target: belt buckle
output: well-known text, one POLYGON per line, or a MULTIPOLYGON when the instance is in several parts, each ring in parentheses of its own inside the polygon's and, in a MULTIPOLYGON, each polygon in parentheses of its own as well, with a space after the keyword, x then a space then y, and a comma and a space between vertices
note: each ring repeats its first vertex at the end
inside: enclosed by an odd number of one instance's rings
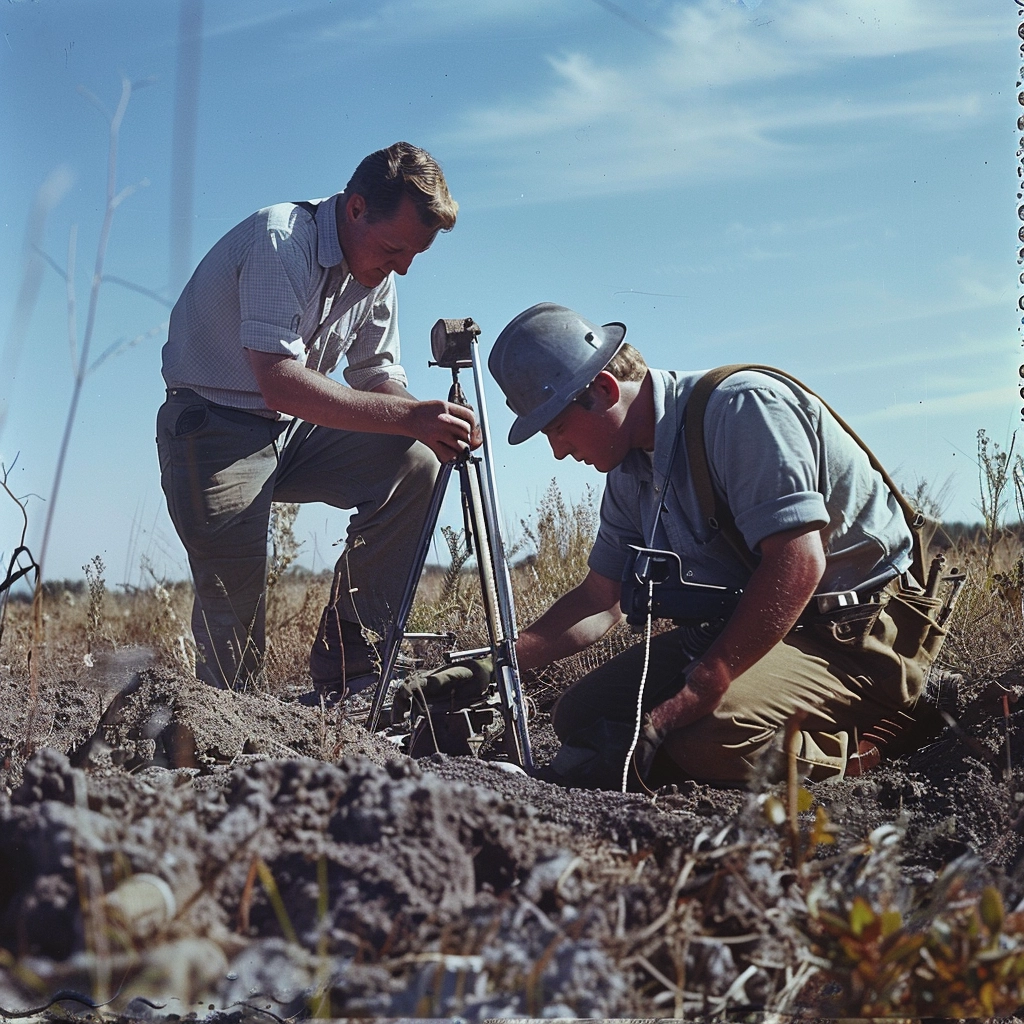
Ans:
POLYGON ((815 600, 819 614, 823 614, 843 608, 849 607, 862 603, 856 590, 842 592, 834 592, 816 595, 815 600))

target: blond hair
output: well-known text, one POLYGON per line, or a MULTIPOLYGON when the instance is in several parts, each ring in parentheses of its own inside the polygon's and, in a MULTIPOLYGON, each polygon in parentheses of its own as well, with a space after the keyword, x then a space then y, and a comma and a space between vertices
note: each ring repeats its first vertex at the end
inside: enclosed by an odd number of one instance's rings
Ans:
POLYGON ((649 370, 643 357, 638 350, 628 343, 623 342, 604 370, 621 382, 639 382, 643 380, 649 370))
MULTIPOLYGON (((649 371, 646 363, 639 351, 628 343, 623 342, 617 350, 610 362, 603 368, 603 372, 608 372, 620 382, 641 382, 649 371)), ((593 408, 594 400, 590 393, 590 384, 573 401, 586 410, 593 408)))

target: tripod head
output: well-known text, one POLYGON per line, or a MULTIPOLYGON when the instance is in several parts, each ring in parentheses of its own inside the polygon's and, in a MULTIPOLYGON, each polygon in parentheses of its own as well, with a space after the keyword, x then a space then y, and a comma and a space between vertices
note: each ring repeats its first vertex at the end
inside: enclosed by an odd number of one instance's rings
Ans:
POLYGON ((480 328, 473 319, 468 317, 459 319, 439 319, 431 330, 431 348, 434 359, 428 364, 452 369, 467 368, 473 366, 472 347, 480 333, 480 328))

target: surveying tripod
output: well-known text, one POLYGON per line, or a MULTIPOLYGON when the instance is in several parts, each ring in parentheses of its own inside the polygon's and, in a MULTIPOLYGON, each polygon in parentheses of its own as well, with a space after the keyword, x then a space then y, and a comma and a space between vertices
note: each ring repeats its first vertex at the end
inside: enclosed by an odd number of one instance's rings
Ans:
POLYGON ((436 640, 451 639, 450 633, 405 633, 405 629, 452 471, 458 471, 468 551, 475 550, 490 647, 479 650, 446 653, 448 663, 491 654, 504 723, 503 739, 508 757, 527 772, 533 770, 525 707, 515 649, 517 630, 510 576, 502 539, 478 344, 479 326, 470 318, 451 320, 438 320, 431 332, 432 365, 451 369, 453 379, 447 401, 469 407, 459 380, 459 370, 471 367, 482 439, 482 459, 465 448, 454 461, 444 464, 437 478, 397 615, 386 633, 380 674, 365 727, 375 733, 395 670, 401 646, 405 639, 436 640))

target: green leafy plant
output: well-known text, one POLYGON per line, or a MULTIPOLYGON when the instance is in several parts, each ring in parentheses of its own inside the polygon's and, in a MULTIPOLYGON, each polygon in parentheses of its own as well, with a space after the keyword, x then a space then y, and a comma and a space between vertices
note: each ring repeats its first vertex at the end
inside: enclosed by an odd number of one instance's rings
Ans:
POLYGON ((828 962, 823 974, 843 987, 848 1012, 868 1018, 898 1015, 955 1018, 1010 1015, 1024 1002, 1024 914, 1006 915, 998 889, 989 884, 979 893, 969 892, 963 879, 954 877, 944 888, 944 898, 931 908, 931 915, 924 926, 910 924, 898 908, 883 903, 874 905, 859 894, 835 910, 819 908, 812 920, 816 954, 828 962))

